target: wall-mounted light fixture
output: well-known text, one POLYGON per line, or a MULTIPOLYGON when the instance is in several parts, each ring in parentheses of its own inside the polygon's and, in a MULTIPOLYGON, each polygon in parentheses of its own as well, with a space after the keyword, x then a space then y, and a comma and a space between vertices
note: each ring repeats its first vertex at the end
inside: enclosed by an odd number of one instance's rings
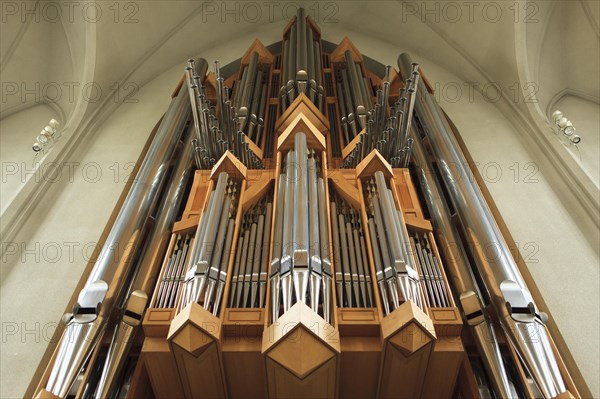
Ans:
POLYGON ((34 152, 36 158, 40 153, 45 154, 55 143, 60 137, 59 126, 60 128, 60 124, 56 119, 51 119, 46 127, 45 126, 37 136, 32 148, 34 152))
POLYGON ((571 121, 566 118, 561 111, 555 110, 552 115, 552 118, 559 131, 567 138, 568 138, 571 143, 576 145, 581 142, 581 137, 575 133, 576 130, 571 121))

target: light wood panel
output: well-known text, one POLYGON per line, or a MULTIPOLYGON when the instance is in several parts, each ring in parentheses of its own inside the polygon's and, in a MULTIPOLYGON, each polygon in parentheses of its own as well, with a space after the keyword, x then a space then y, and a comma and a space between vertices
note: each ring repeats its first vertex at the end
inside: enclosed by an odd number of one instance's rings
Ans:
POLYGON ((227 393, 224 378, 220 346, 221 326, 221 320, 196 303, 192 302, 181 311, 172 322, 167 339, 176 363, 180 381, 186 398, 204 398, 225 397, 227 393))
POLYGON ((152 388, 154 394, 157 399, 164 398, 183 398, 184 394, 181 384, 179 374, 174 357, 170 349, 168 342, 163 338, 157 338, 149 337, 145 339, 142 349, 141 359, 144 363, 152 388))
POLYGON ((378 397, 383 398, 416 398, 421 396, 430 357, 436 338, 433 323, 426 314, 411 301, 407 301, 383 319, 381 324, 383 345, 379 390, 378 397))
POLYGON ((338 331, 331 325, 327 323, 302 302, 297 302, 274 323, 269 326, 263 333, 262 346, 267 376, 268 396, 274 398, 318 398, 335 396, 337 389, 337 380, 340 349, 340 339, 338 331))

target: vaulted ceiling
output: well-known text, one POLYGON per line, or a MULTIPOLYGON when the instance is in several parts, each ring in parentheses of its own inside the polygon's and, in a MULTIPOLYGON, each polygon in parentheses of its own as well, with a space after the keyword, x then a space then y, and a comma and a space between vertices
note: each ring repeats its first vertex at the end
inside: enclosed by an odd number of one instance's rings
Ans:
POLYGON ((459 85, 469 82, 494 102, 500 91, 501 99, 496 106, 522 133, 529 134, 531 148, 556 165, 556 174, 580 196, 587 212, 598 226, 598 181, 581 167, 548 132, 548 117, 556 103, 567 94, 599 105, 600 79, 600 3, 596 0, 523 0, 508 2, 368 1, 229 2, 173 1, 161 0, 122 2, 50 2, 29 0, 21 2, 3 2, 0 42, 2 97, 0 119, 40 102, 50 104, 65 126, 65 134, 89 129, 90 124, 106 119, 124 98, 163 72, 177 65, 184 65, 187 57, 201 55, 210 61, 219 57, 226 62, 237 59, 255 37, 268 44, 281 40, 281 32, 287 20, 295 14, 298 6, 303 6, 320 26, 325 40, 338 43, 344 36, 363 38, 359 50, 383 63, 394 63, 400 51, 410 51, 416 59, 434 63, 459 78, 459 85), (239 43, 240 54, 224 54, 219 51, 219 43, 239 43), (397 53, 382 52, 378 42, 398 49, 397 53))
MULTIPOLYGON (((0 45, 2 82, 25 82, 20 92, 40 82, 40 94, 53 98, 56 83, 63 89, 57 105, 65 116, 71 115, 79 103, 67 95, 69 82, 87 83, 95 82, 106 99, 115 83, 132 82, 141 85, 159 73, 195 54, 199 54, 223 41, 261 36, 258 32, 266 32, 263 41, 278 40, 286 18, 293 15, 298 4, 304 5, 321 26, 325 39, 332 32, 343 32, 351 37, 353 32, 359 32, 379 41, 391 43, 440 65, 465 81, 498 83, 510 99, 519 86, 525 95, 535 90, 542 110, 558 95, 567 91, 598 102, 599 82, 599 4, 596 0, 564 1, 477 2, 470 6, 460 2, 357 1, 274 3, 270 6, 257 2, 140 1, 119 3, 83 2, 70 7, 53 2, 31 1, 15 3, 16 9, 4 7, 0 45), (537 84, 537 88, 525 87, 530 82, 537 84)), ((2 117, 30 105, 34 95, 7 95, 3 102, 2 117)), ((103 101, 88 102, 84 104, 92 113, 103 101)), ((369 48, 360 49, 368 55, 369 48)), ((79 96, 83 90, 74 90, 79 96)), ((522 101, 515 101, 522 108, 522 101)))

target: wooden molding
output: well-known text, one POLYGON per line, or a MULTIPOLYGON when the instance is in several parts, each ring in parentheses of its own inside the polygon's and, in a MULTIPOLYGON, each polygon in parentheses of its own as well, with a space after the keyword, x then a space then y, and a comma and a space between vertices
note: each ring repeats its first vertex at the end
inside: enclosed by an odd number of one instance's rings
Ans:
POLYGON ((363 129, 342 149, 342 159, 344 159, 350 155, 356 146, 360 141, 362 135, 366 133, 366 129, 363 129))
POLYGON ((400 206, 406 219, 418 219, 421 224, 426 221, 425 220, 418 196, 417 195, 416 190, 408 169, 402 168, 393 168, 394 178, 394 184, 398 193, 400 202, 400 206))
POLYGON ((60 399, 59 397, 49 392, 44 389, 41 389, 35 397, 35 399, 60 399))
POLYGON ((356 185, 356 176, 354 171, 352 169, 352 176, 348 176, 344 169, 330 169, 327 178, 329 182, 331 182, 337 193, 355 209, 360 211, 361 205, 359 198, 358 188, 356 185))
POLYGON ((404 87, 404 82, 398 71, 394 68, 392 68, 390 75, 390 87, 389 91, 391 100, 392 99, 398 99, 399 95, 399 90, 404 87))
POLYGON ((458 377, 459 372, 463 359, 467 357, 463 346, 461 340, 454 337, 440 337, 435 341, 429 361, 425 377, 426 382, 423 386, 421 398, 445 398, 449 399, 453 397, 454 392, 458 377))
POLYGON ((233 155, 230 151, 226 151, 216 164, 214 166, 211 172, 210 178, 215 181, 217 180, 220 173, 224 172, 228 173, 230 177, 233 177, 239 181, 246 180, 247 168, 244 164, 233 155))
POLYGON ((198 215, 191 215, 188 219, 184 219, 174 223, 173 225, 172 232, 175 234, 179 234, 194 230, 196 229, 199 222, 200 216, 198 215))
POLYGON ((287 129, 290 124, 293 124, 298 115, 302 114, 312 122, 318 131, 325 136, 330 129, 329 121, 304 93, 300 93, 290 105, 277 120, 275 126, 276 133, 280 134, 287 129))
MULTIPOLYGON (((224 324, 225 335, 222 340, 222 354, 225 373, 227 377, 227 391, 230 398, 267 398, 267 381, 264 357, 261 352, 261 343, 262 329, 259 336, 247 336, 243 335, 227 336, 227 328, 224 324)), ((249 309, 235 309, 238 310, 251 310, 249 309)), ((247 331, 250 329, 246 328, 242 331, 247 331)), ((254 311, 260 310, 258 309, 251 309, 254 311)))
POLYGON ((289 31, 294 24, 295 24, 297 19, 296 15, 294 15, 288 22, 284 28, 283 31, 283 35, 284 39, 288 37, 289 33, 289 31))
POLYGON ((242 213, 246 214, 245 213, 266 194, 269 189, 274 186, 275 178, 273 174, 268 171, 260 171, 262 172, 257 180, 255 180, 248 184, 245 194, 241 199, 242 205, 242 213))
POLYGON ((314 38, 320 38, 321 34, 321 32, 320 28, 316 23, 316 22, 312 17, 311 15, 307 15, 307 27, 312 27, 313 31, 315 32, 317 36, 314 38))
POLYGON ((145 368, 151 384, 153 392, 156 398, 183 398, 184 394, 177 367, 174 357, 167 340, 163 338, 146 337, 142 349, 140 361, 145 362, 145 368))
POLYGON ((308 117, 306 117, 303 113, 299 113, 295 118, 279 136, 277 142, 277 151, 284 152, 294 147, 294 138, 296 133, 301 132, 306 133, 307 144, 308 148, 321 152, 326 149, 326 142, 325 138, 308 117))
POLYGON ((199 217, 203 209, 205 201, 207 198, 210 191, 212 182, 210 178, 210 171, 206 170, 196 170, 194 176, 192 187, 182 216, 182 220, 194 217, 199 217))
POLYGON ((437 337, 460 337, 461 335, 463 324, 462 317, 458 308, 454 307, 448 308, 428 308, 428 314, 434 325, 435 332, 437 337))
POLYGON ((383 347, 379 391, 379 398, 411 398, 420 397, 430 357, 436 338, 433 323, 426 314, 411 301, 407 301, 383 319, 381 324, 383 347), (404 383, 399 385, 397 378, 402 374, 404 383))
POLYGON ((363 62, 363 57, 361 53, 351 41, 347 36, 342 41, 330 55, 330 59, 332 63, 337 63, 345 61, 345 53, 348 49, 352 54, 353 60, 356 62, 363 62))
POLYGON ((357 177, 363 180, 370 177, 374 175, 375 172, 379 171, 383 172, 386 179, 392 178, 394 175, 391 166, 379 152, 374 148, 356 167, 356 173, 357 177))
POLYGON ((215 73, 211 71, 212 72, 208 72, 204 80, 204 84, 206 93, 208 99, 212 101, 215 101, 217 97, 217 90, 216 77, 215 73))
POLYGON ((274 57, 271 52, 267 49, 259 39, 255 39, 255 40, 251 45, 241 59, 241 65, 248 65, 252 56, 253 51, 258 53, 258 63, 263 64, 273 64, 274 57))
POLYGON ((332 397, 336 395, 338 367, 340 348, 340 339, 337 329, 326 322, 302 302, 298 302, 263 332, 262 351, 265 356, 265 362, 267 373, 267 383, 270 397, 304 397, 309 398, 332 397))
POLYGON ((380 319, 376 308, 338 308, 338 327, 342 337, 346 336, 359 337, 380 336, 380 319))
POLYGON ((186 81, 186 75, 184 72, 173 90, 171 94, 171 98, 174 99, 178 94, 181 89, 184 85, 186 81))
POLYGON ((149 308, 145 313, 142 325, 145 337, 154 337, 167 338, 171 322, 175 316, 176 309, 172 308, 149 308))
POLYGON ((184 393, 186 398, 215 397, 226 397, 227 395, 220 348, 221 320, 193 301, 177 315, 173 321, 167 338, 176 363, 184 393))

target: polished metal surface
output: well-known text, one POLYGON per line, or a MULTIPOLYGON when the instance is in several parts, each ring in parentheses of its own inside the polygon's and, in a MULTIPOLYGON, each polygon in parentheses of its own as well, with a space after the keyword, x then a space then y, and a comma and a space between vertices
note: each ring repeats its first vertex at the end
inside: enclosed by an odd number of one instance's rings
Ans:
MULTIPOLYGON (((371 88, 369 86, 367 77, 363 75, 360 65, 354 61, 351 51, 347 50, 344 54, 345 63, 338 64, 335 70, 340 118, 344 139, 344 145, 349 144, 357 135, 362 130, 367 128, 368 121, 381 117, 374 111, 371 96, 371 88)), ((358 153, 361 153, 367 149, 363 138, 360 150, 355 150, 347 159, 344 166, 350 167, 356 166, 359 157, 358 153)))
MULTIPOLYGON (((214 61, 215 84, 205 79, 209 65, 203 58, 189 59, 182 86, 163 119, 103 249, 71 313, 64 315, 67 327, 56 352, 46 389, 58 397, 70 397, 83 390, 83 397, 125 397, 123 375, 153 288, 155 292, 150 307, 179 311, 194 302, 218 318, 227 318, 224 308, 267 308, 268 322, 275 322, 297 302, 302 302, 329 323, 341 316, 374 310, 378 294, 385 318, 409 300, 425 311, 458 306, 479 356, 467 349, 482 398, 523 397, 513 357, 501 352, 496 335, 499 326, 519 356, 528 375, 524 381, 538 397, 552 398, 567 390, 544 324, 547 318, 536 306, 456 140, 456 129, 446 118, 421 76, 419 67, 406 53, 398 57, 400 93, 391 93, 393 68, 387 64, 379 87, 374 86, 376 72, 365 69, 371 61, 357 62, 349 49, 336 61, 321 50, 321 31, 300 7, 272 64, 264 64, 258 52, 247 53, 231 88, 227 87, 218 61, 214 61), (344 187, 327 181, 325 157, 310 148, 305 133, 296 133, 293 145, 274 158, 272 148, 278 141, 277 117, 300 95, 305 95, 324 113, 326 107, 331 128, 328 138, 334 167, 354 168, 375 149, 395 168, 407 168, 419 183, 418 197, 434 230, 404 219, 404 186, 381 172, 357 180, 364 208, 355 208, 344 187), (275 160, 283 162, 274 188, 240 206, 240 179, 222 171, 207 196, 196 230, 173 235, 170 230, 179 213, 194 165, 199 169, 211 169, 227 150, 249 169, 273 169, 275 160), (93 365, 88 360, 92 351, 109 336, 113 336, 104 358, 104 347, 93 365), (343 160, 340 146, 357 143, 343 160), (255 144, 264 152, 265 165, 252 150, 255 144), (157 260, 165 269, 159 282, 157 260)), ((346 325, 334 326, 344 335, 361 329, 346 325)))
MULTIPOLYGON (((545 397, 553 397, 565 391, 566 388, 553 353, 549 346, 547 332, 544 325, 545 317, 537 308, 530 293, 483 197, 477 186, 473 184, 475 180, 451 128, 439 106, 431 94, 424 90, 420 90, 416 100, 415 110, 428 138, 443 181, 464 228, 467 238, 473 247, 469 249, 477 255, 475 265, 489 293, 506 335, 513 345, 545 397), (537 336, 536 340, 528 339, 532 336, 537 336), (484 255, 492 252, 491 256, 484 255)), ((410 55, 402 54, 399 58, 399 66, 402 72, 411 69, 410 55)))
POLYGON ((226 172, 221 172, 218 176, 215 189, 210 193, 206 211, 202 214, 194 242, 194 246, 188 264, 182 296, 178 301, 177 309, 181 310, 192 302, 200 304, 207 310, 218 316, 220 311, 223 293, 227 275, 227 270, 233 239, 234 222, 236 215, 239 198, 239 183, 229 177, 226 172))
POLYGON ((322 67, 320 41, 317 31, 307 24, 307 16, 304 8, 299 6, 295 21, 290 28, 288 37, 284 39, 282 61, 283 59, 281 86, 279 92, 282 112, 292 103, 297 96, 303 93, 321 110, 323 110, 324 96, 324 89, 322 85, 322 67))
POLYGON ((242 226, 239 233, 238 247, 234 265, 231 294, 229 302, 231 308, 259 308, 264 306, 266 291, 268 261, 272 212, 272 204, 270 200, 272 193, 268 193, 247 211, 242 218, 242 226))
POLYGON ((336 278, 338 294, 338 307, 370 307, 375 305, 372 295, 369 264, 366 254, 366 242, 364 238, 364 232, 359 211, 354 209, 330 187, 332 223, 333 240, 337 251, 342 253, 338 254, 336 278))
POLYGON ((286 189, 286 174, 284 171, 278 178, 276 200, 278 205, 275 210, 274 232, 273 243, 273 252, 271 262, 271 272, 270 276, 271 284, 271 297, 272 303, 271 312, 273 320, 277 319, 279 314, 280 292, 280 279, 281 265, 282 249, 284 234, 284 207, 280 204, 284 204, 286 189))
POLYGON ((258 67, 258 53, 254 52, 251 57, 250 65, 243 70, 241 79, 237 83, 234 98, 230 99, 230 88, 223 86, 224 80, 221 75, 219 61, 214 61, 214 69, 216 77, 216 105, 211 104, 208 98, 206 88, 202 83, 206 73, 205 60, 201 59, 197 61, 190 59, 186 68, 186 83, 192 105, 192 111, 196 136, 193 144, 197 167, 201 169, 211 169, 225 152, 229 151, 247 166, 257 169, 263 169, 264 165, 248 144, 248 140, 258 141, 264 124, 264 110, 266 106, 266 96, 264 92, 267 86, 263 81, 264 71, 258 67), (202 66, 201 71, 202 75, 195 75, 193 71, 198 71, 198 63, 202 66))
MULTIPOLYGON (((171 178, 172 182, 161 201, 150 237, 146 241, 142 254, 137 262, 135 276, 131 285, 133 292, 129 295, 120 321, 117 326, 110 345, 96 392, 97 397, 104 398, 112 395, 130 349, 131 345, 144 314, 147 304, 147 300, 157 282, 157 277, 160 270, 160 263, 156 260, 161 259, 168 246, 172 226, 175 221, 184 198, 192 172, 193 150, 190 142, 194 134, 190 131, 183 142, 181 151, 177 157, 176 166, 171 178)), ((179 274, 185 261, 181 260, 173 265, 179 267, 179 274)), ((184 246, 184 255, 188 248, 184 246)))
MULTIPOLYGON (((283 222, 283 231, 280 267, 281 299, 284 313, 292 306, 292 264, 294 244, 293 240, 294 230, 294 210, 295 206, 294 187, 294 182, 298 180, 297 172, 295 168, 296 156, 295 151, 289 151, 286 157, 285 186, 285 192, 284 201, 278 203, 278 207, 282 207, 284 215, 283 222)), ((272 305, 277 309, 273 316, 273 320, 277 320, 279 313, 279 303, 272 305)), ((274 297, 280 297, 279 292, 274 297)))
POLYGON ((331 311, 333 306, 332 297, 332 266, 330 258, 330 244, 328 228, 328 223, 326 206, 327 202, 326 196, 324 179, 320 176, 317 180, 317 194, 318 212, 320 235, 320 242, 314 244, 320 246, 320 250, 322 271, 321 283, 323 311, 323 318, 329 323, 331 323, 331 311))
POLYGON ((370 233, 374 255, 377 282, 380 289, 380 293, 386 314, 390 313, 403 303, 409 300, 424 310, 421 293, 421 284, 419 280, 419 276, 414 264, 412 248, 404 226, 405 226, 401 211, 397 209, 393 196, 381 171, 374 173, 374 178, 366 182, 364 188, 368 202, 367 207, 370 233))
POLYGON ((156 206, 162 188, 166 182, 168 167, 188 119, 190 108, 187 92, 181 89, 172 101, 143 160, 137 175, 108 236, 101 252, 80 295, 63 336, 70 338, 62 340, 59 348, 60 360, 53 364, 46 390, 60 397, 65 397, 84 363, 103 334, 107 319, 114 307, 122 298, 127 280, 113 278, 120 266, 123 275, 128 275, 133 265, 133 257, 141 246, 140 238, 148 227, 147 223, 151 210, 156 206), (88 302, 91 293, 93 300, 88 302))
POLYGON ((327 321, 331 321, 331 309, 334 303, 331 297, 332 267, 329 252, 329 233, 326 207, 325 184, 321 172, 321 162, 316 153, 307 147, 306 133, 300 132, 294 136, 294 148, 285 155, 285 164, 278 181, 277 205, 275 212, 275 222, 273 252, 271 263, 271 298, 272 320, 275 321, 296 302, 303 302, 327 321))
POLYGON ((139 290, 135 290, 131 295, 124 310, 123 317, 115 329, 95 395, 98 398, 108 398, 113 396, 115 390, 126 359, 133 342, 137 329, 141 324, 148 298, 146 292, 139 290))
POLYGON ((294 149, 296 155, 295 160, 296 178, 293 182, 294 207, 293 208, 293 256, 292 254, 294 292, 297 300, 307 304, 307 295, 309 272, 309 218, 308 209, 309 205, 308 200, 308 164, 306 135, 303 133, 297 133, 294 138, 295 142, 294 149))
POLYGON ((329 239, 326 237, 320 238, 321 232, 320 225, 319 210, 320 202, 318 198, 318 192, 317 169, 315 157, 308 158, 308 207, 309 213, 308 217, 309 223, 309 258, 310 279, 309 283, 310 297, 310 305, 313 311, 317 312, 320 300, 321 283, 323 271, 321 256, 321 242, 329 239))
POLYGON ((355 168, 366 155, 376 148, 390 163, 392 167, 407 167, 411 156, 412 148, 412 139, 408 137, 411 125, 416 93, 420 76, 417 64, 412 65, 410 77, 404 81, 404 86, 399 93, 398 100, 391 105, 389 115, 387 110, 390 100, 390 81, 392 66, 386 66, 382 87, 376 91, 376 101, 373 106, 371 99, 371 89, 368 84, 363 84, 367 78, 361 75, 360 66, 352 61, 351 53, 347 51, 345 55, 347 68, 338 70, 339 82, 337 87, 342 127, 347 144, 360 133, 360 140, 343 161, 342 168, 355 168))

